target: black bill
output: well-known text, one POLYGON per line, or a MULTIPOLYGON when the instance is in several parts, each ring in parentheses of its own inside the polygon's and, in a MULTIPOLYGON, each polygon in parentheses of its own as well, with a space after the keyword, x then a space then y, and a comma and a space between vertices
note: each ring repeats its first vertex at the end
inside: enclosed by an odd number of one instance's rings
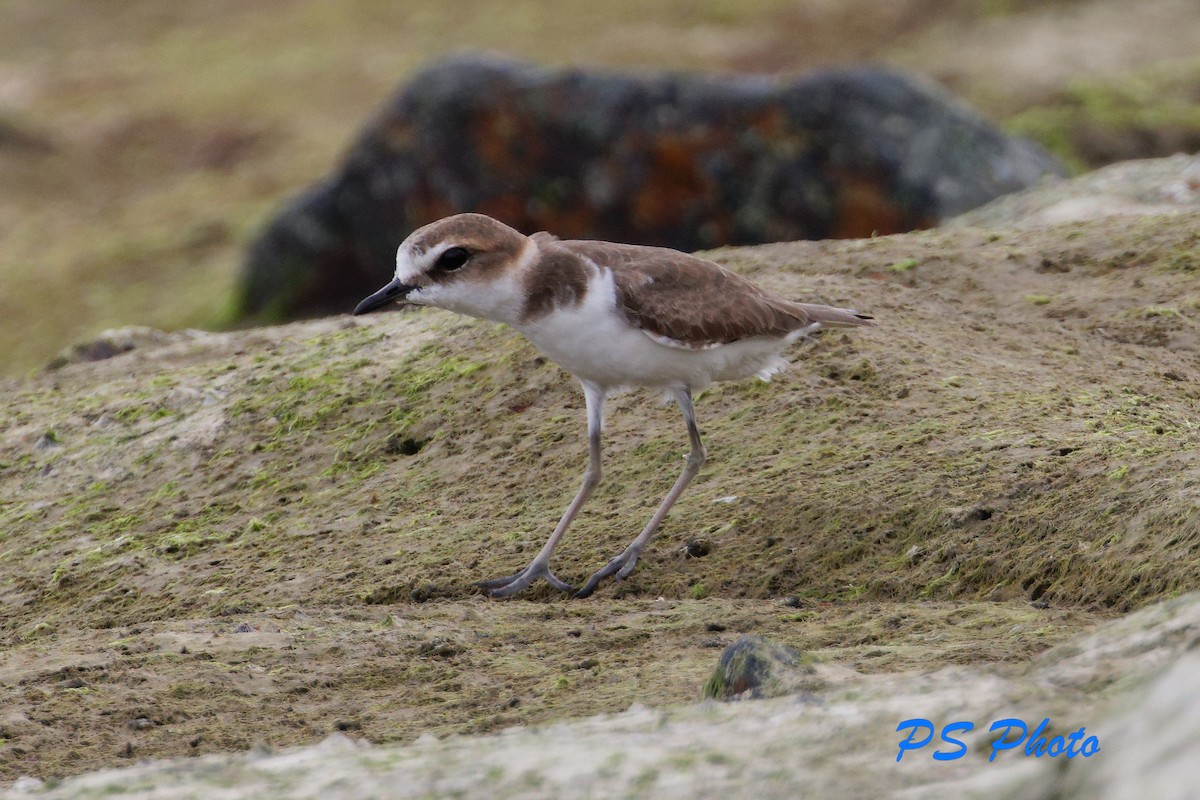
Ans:
POLYGON ((362 300, 354 309, 353 314, 360 315, 377 310, 397 301, 403 301, 415 287, 403 284, 398 279, 394 279, 381 289, 362 300))

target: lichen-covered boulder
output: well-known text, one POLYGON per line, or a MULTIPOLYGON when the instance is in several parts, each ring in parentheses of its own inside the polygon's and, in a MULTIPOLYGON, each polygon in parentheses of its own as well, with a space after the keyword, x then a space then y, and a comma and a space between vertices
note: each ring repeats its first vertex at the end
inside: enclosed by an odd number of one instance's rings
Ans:
POLYGON ((725 245, 892 233, 931 225, 1061 170, 1055 161, 1035 145, 1009 137, 943 92, 911 77, 877 69, 838 70, 800 78, 606 72, 580 69, 550 69, 498 57, 464 56, 442 61, 417 74, 369 123, 334 174, 290 203, 250 247, 240 298, 244 314, 270 319, 345 311, 390 274, 396 247, 413 228, 462 210, 489 214, 525 232, 548 230, 564 238, 597 238, 694 250, 725 245))

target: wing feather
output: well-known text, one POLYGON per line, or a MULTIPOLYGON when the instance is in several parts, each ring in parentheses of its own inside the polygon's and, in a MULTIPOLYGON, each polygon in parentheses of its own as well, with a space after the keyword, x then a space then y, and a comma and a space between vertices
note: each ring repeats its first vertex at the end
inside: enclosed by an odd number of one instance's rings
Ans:
POLYGON ((735 273, 711 261, 670 249, 589 241, 556 242, 613 273, 619 307, 630 323, 661 343, 691 349, 703 349, 757 336, 781 337, 817 323, 841 325, 868 324, 865 317, 851 310, 792 302, 773 295, 735 273))

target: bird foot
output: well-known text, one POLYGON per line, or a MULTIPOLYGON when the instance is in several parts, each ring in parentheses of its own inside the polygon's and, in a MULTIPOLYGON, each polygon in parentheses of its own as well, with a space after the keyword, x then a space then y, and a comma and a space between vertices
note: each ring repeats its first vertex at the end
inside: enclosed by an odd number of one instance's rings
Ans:
POLYGON ((497 598, 507 598, 521 591, 526 588, 537 579, 543 578, 555 588, 567 592, 573 592, 573 587, 555 576, 550 570, 546 560, 536 559, 524 569, 511 575, 477 582, 475 585, 485 590, 490 597, 497 598))
POLYGON ((594 574, 581 589, 574 594, 575 598, 581 599, 590 596, 604 579, 614 576, 616 580, 624 580, 630 575, 636 566, 640 551, 631 547, 619 555, 614 557, 603 567, 594 574))

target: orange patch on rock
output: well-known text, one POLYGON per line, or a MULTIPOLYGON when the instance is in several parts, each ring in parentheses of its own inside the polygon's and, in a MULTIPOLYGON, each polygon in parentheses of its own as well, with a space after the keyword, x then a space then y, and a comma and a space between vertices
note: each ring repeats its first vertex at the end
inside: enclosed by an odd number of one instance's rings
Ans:
POLYGON ((645 230, 654 230, 679 224, 685 217, 685 212, 698 205, 712 204, 716 189, 698 167, 699 155, 712 147, 708 136, 689 137, 676 133, 659 135, 652 144, 649 170, 645 181, 633 200, 633 217, 635 226, 645 230))
POLYGON ((828 234, 828 238, 865 238, 875 235, 886 235, 908 231, 916 227, 932 227, 934 221, 922 218, 914 220, 890 197, 885 186, 875 177, 863 173, 844 172, 836 176, 836 183, 839 187, 835 212, 828 234))
POLYGON ((545 155, 540 136, 529 120, 508 109, 501 108, 478 112, 470 120, 470 132, 475 144, 475 150, 481 162, 497 174, 514 176, 536 172, 545 155))

